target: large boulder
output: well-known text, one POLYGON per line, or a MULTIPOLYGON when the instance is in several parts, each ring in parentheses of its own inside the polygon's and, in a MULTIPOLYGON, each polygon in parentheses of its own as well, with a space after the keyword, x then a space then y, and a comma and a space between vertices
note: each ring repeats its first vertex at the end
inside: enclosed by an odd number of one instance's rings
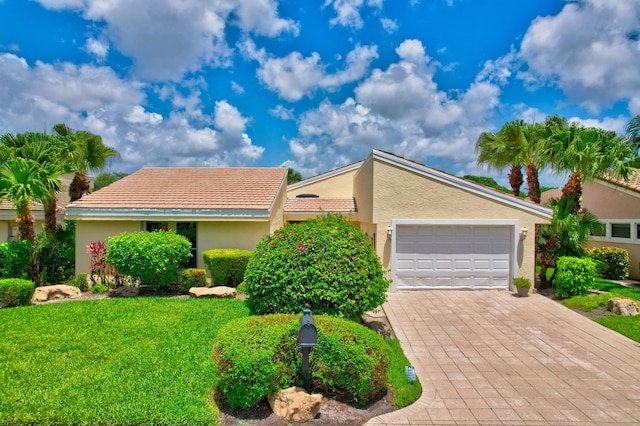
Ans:
POLYGON ((607 310, 619 315, 624 316, 635 316, 640 315, 640 310, 637 304, 633 300, 627 299, 617 298, 613 298, 608 300, 607 306, 607 310))
POLYGON ((54 285, 48 286, 36 287, 33 295, 31 300, 34 302, 44 302, 50 300, 58 299, 75 298, 81 296, 81 291, 77 287, 68 285, 54 285))
POLYGON ((276 392, 268 398, 271 408, 275 415, 288 421, 299 422, 308 422, 315 418, 320 409, 323 397, 319 394, 310 395, 303 389, 299 387, 293 387, 276 392))
POLYGON ((232 298, 236 297, 237 293, 236 289, 232 287, 220 286, 216 286, 214 287, 193 287, 189 289, 189 296, 197 298, 232 298))

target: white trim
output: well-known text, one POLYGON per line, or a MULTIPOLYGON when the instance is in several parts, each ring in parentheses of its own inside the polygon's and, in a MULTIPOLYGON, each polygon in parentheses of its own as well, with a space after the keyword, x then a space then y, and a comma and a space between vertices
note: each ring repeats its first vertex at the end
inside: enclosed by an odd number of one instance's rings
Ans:
POLYGON ((407 290, 403 287, 398 288, 395 283, 397 265, 395 261, 396 257, 396 247, 397 225, 441 225, 445 226, 450 225, 473 226, 502 226, 511 228, 510 267, 510 272, 509 289, 513 290, 512 278, 519 276, 519 268, 517 260, 518 258, 517 253, 518 247, 521 242, 519 237, 520 231, 520 224, 519 220, 483 220, 433 219, 393 219, 391 223, 392 230, 391 243, 391 276, 392 282, 391 291, 394 292, 398 290, 407 290))
POLYGON ((619 184, 615 184, 610 182, 599 179, 595 179, 594 182, 604 186, 610 189, 612 189, 637 198, 640 198, 640 193, 631 189, 625 187, 619 184))
POLYGON ((550 219, 553 214, 552 210, 546 207, 511 196, 475 183, 421 164, 378 150, 374 149, 369 158, 377 159, 403 168, 426 177, 432 178, 441 182, 476 194, 485 198, 500 202, 519 209, 550 219))
POLYGON ((294 190, 305 186, 311 184, 343 174, 359 168, 360 168, 365 161, 360 161, 314 176, 292 184, 288 186, 288 190, 294 190))
POLYGON ((188 219, 190 221, 223 220, 269 220, 270 216, 270 209, 177 209, 149 208, 145 209, 123 208, 113 208, 109 209, 101 208, 89 208, 67 207, 66 218, 73 220, 112 220, 116 221, 125 220, 149 220, 156 221, 160 220, 181 221, 188 219))

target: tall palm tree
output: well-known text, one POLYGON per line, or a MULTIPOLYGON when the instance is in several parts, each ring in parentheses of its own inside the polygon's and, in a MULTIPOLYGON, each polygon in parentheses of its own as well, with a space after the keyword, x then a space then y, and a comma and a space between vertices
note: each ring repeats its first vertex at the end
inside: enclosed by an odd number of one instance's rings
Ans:
POLYGON ((521 187, 523 180, 521 169, 522 164, 514 153, 513 146, 514 144, 513 139, 518 139, 524 137, 517 124, 506 123, 503 127, 497 134, 489 132, 482 132, 476 144, 475 149, 478 156, 478 164, 485 164, 499 170, 509 166, 510 170, 508 176, 513 195, 519 197, 521 187))
POLYGON ((90 183, 86 173, 91 170, 96 171, 102 170, 106 165, 108 159, 119 154, 116 150, 103 144, 102 137, 83 130, 75 131, 62 122, 53 126, 54 134, 62 143, 64 147, 62 156, 66 155, 69 162, 72 166, 74 173, 74 177, 69 188, 69 195, 72 202, 77 200, 85 194, 90 193, 90 183))
POLYGON ((636 151, 640 149, 640 114, 632 118, 628 125, 626 129, 627 135, 628 140, 631 146, 635 148, 636 151))
POLYGON ((592 180, 609 173, 618 178, 626 178, 633 169, 631 162, 637 154, 626 139, 613 132, 591 127, 587 128, 575 123, 567 123, 565 119, 563 123, 559 122, 554 132, 544 142, 544 155, 557 173, 570 173, 569 178, 562 191, 562 197, 574 199, 574 212, 578 212, 580 208, 580 198, 582 194, 582 185, 585 180, 592 180))
POLYGON ((585 245, 592 233, 602 230, 604 225, 594 215, 586 210, 576 214, 574 210, 575 200, 573 195, 550 201, 553 214, 550 225, 541 225, 539 236, 537 240, 537 246, 541 268, 539 290, 544 289, 552 285, 555 274, 555 269, 551 277, 547 280, 547 270, 551 267, 555 267, 555 262, 559 257, 566 256, 583 257, 585 253, 585 245))
POLYGON ((41 168, 41 174, 45 179, 44 183, 49 192, 38 198, 43 204, 45 215, 45 229, 55 233, 57 229, 56 213, 57 211, 57 195, 62 186, 60 176, 65 171, 60 158, 59 148, 56 144, 54 139, 46 134, 34 132, 28 132, 21 134, 6 134, 0 137, 0 157, 2 157, 4 163, 13 158, 22 158, 31 160, 38 164, 41 168))

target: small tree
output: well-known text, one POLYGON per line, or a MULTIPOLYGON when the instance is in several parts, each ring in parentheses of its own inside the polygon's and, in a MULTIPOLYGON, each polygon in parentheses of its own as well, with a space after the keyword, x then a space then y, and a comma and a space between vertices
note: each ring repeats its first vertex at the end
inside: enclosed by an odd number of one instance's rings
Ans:
POLYGON ((104 256, 105 261, 112 265, 119 273, 127 275, 143 284, 151 286, 165 286, 178 281, 178 273, 183 263, 191 256, 191 244, 188 239, 172 232, 161 231, 147 232, 142 231, 135 233, 122 233, 107 240, 107 251, 104 256))
POLYGON ((247 303, 251 311, 256 314, 279 313, 300 313, 306 302, 310 304, 314 313, 359 320, 364 312, 377 308, 384 302, 389 280, 385 278, 380 261, 369 238, 340 215, 329 214, 307 222, 286 226, 265 237, 258 245, 245 273, 246 290, 249 295, 247 303))

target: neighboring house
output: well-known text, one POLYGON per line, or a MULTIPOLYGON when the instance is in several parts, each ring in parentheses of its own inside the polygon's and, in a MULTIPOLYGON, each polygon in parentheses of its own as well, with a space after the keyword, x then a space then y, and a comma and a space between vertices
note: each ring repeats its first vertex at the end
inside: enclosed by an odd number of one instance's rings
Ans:
MULTIPOLYGON (((0 243, 5 242, 12 241, 18 238, 18 226, 15 208, 13 204, 8 201, 4 200, 0 202, 0 243)), ((57 220, 58 224, 63 224, 65 219, 65 207, 69 202, 68 188, 73 178, 73 174, 66 174, 61 177, 62 187, 57 197, 57 220)), ((44 227, 44 210, 41 203, 36 202, 31 205, 31 212, 35 219, 34 228, 36 235, 41 232, 44 227)), ((89 180, 93 183, 93 177, 89 180)))
POLYGON ((159 229, 172 230, 189 238, 192 244, 192 266, 204 267, 202 252, 209 249, 220 248, 254 249, 264 234, 270 233, 283 225, 283 213, 286 200, 286 168, 144 168, 72 203, 66 207, 67 218, 76 221, 76 272, 89 272, 90 256, 85 249, 91 241, 100 241, 123 232, 151 231, 159 229))
POLYGON ((373 150, 368 159, 286 186, 286 168, 157 168, 143 169, 68 206, 67 217, 76 221, 76 270, 81 273, 89 268, 89 257, 85 249, 87 244, 126 231, 173 229, 180 233, 190 229, 196 236, 193 241, 198 266, 203 267, 201 251, 213 248, 236 248, 253 249, 263 236, 288 223, 302 221, 329 212, 344 214, 370 237, 385 268, 389 269, 394 289, 451 288, 510 288, 513 277, 522 276, 534 281, 535 261, 535 224, 550 223, 551 210, 386 152, 373 150))
POLYGON ((604 234, 600 236, 593 236, 589 244, 592 247, 619 247, 628 251, 630 260, 629 276, 633 279, 640 279, 640 171, 635 171, 626 181, 608 177, 587 182, 583 185, 582 206, 600 219, 606 226, 604 234))
POLYGON ((393 281, 392 289, 461 288, 510 288, 512 277, 522 276, 534 281, 535 265, 535 224, 549 223, 552 213, 550 209, 515 197, 380 150, 373 150, 366 160, 289 185, 285 217, 287 221, 304 219, 341 206, 341 210, 350 209, 351 220, 371 238, 385 268, 389 269, 393 281))

